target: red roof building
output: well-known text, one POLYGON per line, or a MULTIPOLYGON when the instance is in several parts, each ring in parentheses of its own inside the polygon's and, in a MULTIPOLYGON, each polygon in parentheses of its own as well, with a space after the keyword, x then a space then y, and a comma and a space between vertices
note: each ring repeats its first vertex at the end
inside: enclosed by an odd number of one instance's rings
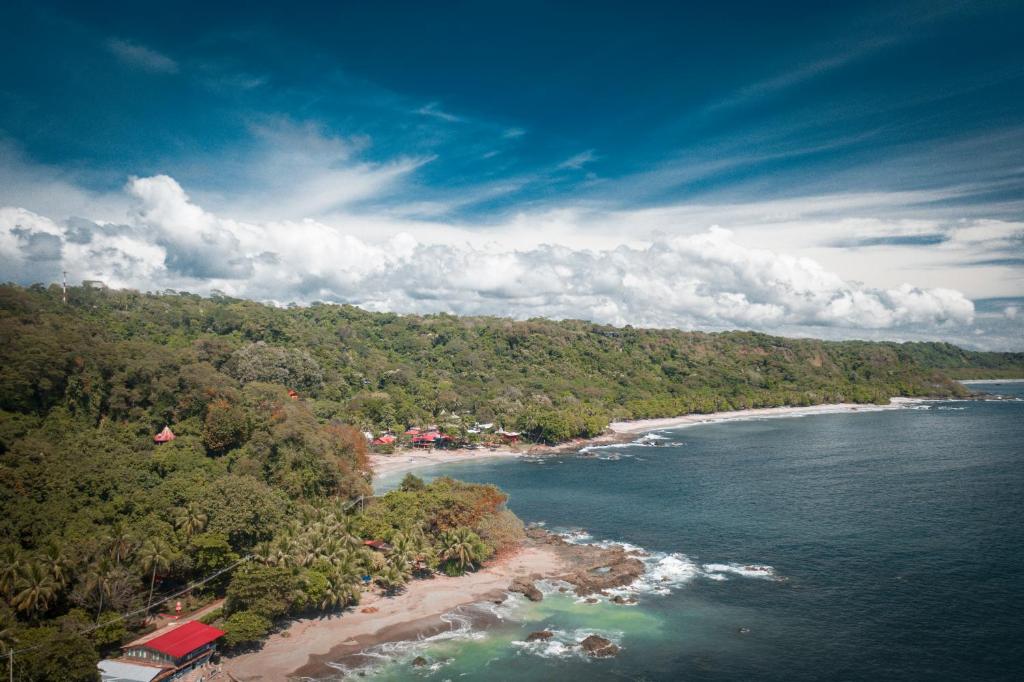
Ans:
POLYGON ((176 679, 185 673, 207 665, 216 647, 215 641, 224 635, 223 631, 195 620, 172 624, 123 646, 122 656, 116 659, 109 659, 100 662, 99 667, 103 680, 135 679, 135 677, 124 677, 124 672, 132 668, 131 675, 137 675, 139 670, 149 669, 153 671, 152 682, 176 679), (120 677, 114 677, 120 670, 120 677))
POLYGON ((225 634, 225 632, 197 621, 188 621, 179 626, 144 643, 143 647, 159 652, 176 659, 181 658, 213 642, 225 634))
POLYGON ((153 439, 157 444, 169 442, 176 438, 175 434, 170 430, 169 426, 165 425, 164 429, 154 436, 153 439))
POLYGON ((430 432, 423 433, 413 436, 412 443, 414 447, 428 448, 433 446, 437 440, 441 438, 441 434, 435 431, 428 431, 430 432))
POLYGON ((398 439, 393 435, 389 434, 385 434, 371 441, 371 445, 390 445, 394 443, 398 439))

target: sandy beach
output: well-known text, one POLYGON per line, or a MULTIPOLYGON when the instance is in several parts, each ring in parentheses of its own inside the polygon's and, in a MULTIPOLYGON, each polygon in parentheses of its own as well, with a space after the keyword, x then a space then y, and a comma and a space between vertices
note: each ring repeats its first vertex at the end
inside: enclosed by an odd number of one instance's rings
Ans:
POLYGON ((621 434, 639 434, 657 430, 706 423, 716 423, 734 420, 786 417, 821 414, 875 411, 889 409, 899 409, 918 400, 907 398, 892 398, 888 405, 848 403, 827 404, 799 407, 777 407, 720 412, 704 414, 693 414, 670 418, 649 419, 614 422, 609 425, 611 431, 621 434))
POLYGON ((404 593, 391 597, 366 592, 360 605, 342 614, 294 621, 284 630, 269 637, 260 650, 226 659, 223 668, 238 682, 278 682, 299 677, 321 667, 323 661, 378 642, 415 638, 417 633, 409 631, 409 625, 423 631, 439 624, 441 615, 459 606, 495 597, 499 593, 504 594, 514 578, 535 575, 558 575, 566 568, 564 562, 552 547, 530 543, 514 555, 499 558, 477 572, 456 578, 438 576, 431 579, 411 581, 404 593), (375 613, 363 613, 362 608, 377 608, 375 613))
POLYGON ((480 449, 472 450, 464 449, 442 450, 402 450, 390 455, 378 454, 370 454, 369 458, 371 467, 375 476, 398 473, 439 464, 464 461, 516 456, 522 453, 506 448, 480 449))
POLYGON ((630 436, 657 430, 707 423, 715 423, 736 420, 788 417, 821 414, 874 411, 888 409, 897 409, 918 401, 907 398, 892 398, 888 405, 846 403, 817 405, 800 407, 777 407, 685 415, 677 417, 613 422, 606 433, 591 439, 578 439, 555 446, 536 445, 514 449, 509 448, 466 450, 403 450, 390 455, 370 454, 370 464, 375 476, 388 475, 446 463, 506 457, 555 455, 577 451, 588 446, 628 441, 630 436))

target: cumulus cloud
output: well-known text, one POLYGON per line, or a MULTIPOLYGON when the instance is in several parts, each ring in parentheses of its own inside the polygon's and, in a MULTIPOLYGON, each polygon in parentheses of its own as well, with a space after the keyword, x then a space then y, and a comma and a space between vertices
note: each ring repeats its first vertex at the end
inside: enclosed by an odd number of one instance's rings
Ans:
POLYGON ((26 282, 50 279, 64 266, 75 279, 100 279, 112 286, 152 289, 220 290, 232 295, 280 302, 345 301, 380 310, 588 319, 607 323, 688 328, 749 328, 769 330, 806 327, 857 330, 925 330, 972 324, 975 306, 961 293, 952 289, 915 287, 909 284, 883 290, 848 281, 811 259, 742 245, 729 230, 714 227, 702 233, 658 239, 644 244, 590 250, 543 244, 516 250, 493 245, 422 243, 406 232, 377 240, 358 237, 316 220, 248 222, 222 217, 197 205, 171 176, 131 178, 125 189, 132 202, 125 225, 74 219, 61 224, 24 209, 0 208, 0 260, 5 276, 26 282))

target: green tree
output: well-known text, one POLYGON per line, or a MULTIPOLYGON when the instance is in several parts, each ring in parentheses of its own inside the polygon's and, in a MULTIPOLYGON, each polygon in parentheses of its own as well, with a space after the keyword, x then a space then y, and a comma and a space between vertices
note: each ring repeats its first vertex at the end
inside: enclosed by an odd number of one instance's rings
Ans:
POLYGON ((149 611, 151 607, 156 575, 158 571, 169 569, 175 556, 170 546, 164 541, 157 539, 148 539, 141 547, 138 553, 141 569, 149 574, 149 591, 144 619, 148 619, 149 611))
POLYGON ((229 647, 234 648, 240 645, 260 640, 268 634, 272 625, 271 621, 259 614, 249 611, 240 611, 233 613, 224 620, 221 626, 225 633, 225 644, 229 647))
POLYGON ((14 670, 14 682, 51 682, 57 680, 64 682, 98 682, 99 676, 96 665, 99 655, 92 643, 85 637, 50 626, 43 626, 21 630, 18 634, 19 647, 24 651, 17 655, 14 670))
POLYGON ((193 503, 189 503, 185 507, 177 509, 175 513, 175 526, 184 533, 186 539, 190 539, 194 535, 204 530, 208 521, 208 516, 203 512, 193 503))
POLYGON ((460 575, 478 566, 483 561, 487 554, 487 548, 478 535, 468 528, 462 527, 443 532, 438 536, 439 555, 445 564, 445 570, 456 575, 460 575))
POLYGON ((225 608, 228 613, 248 611, 271 620, 275 619, 287 613, 299 594, 301 586, 295 573, 289 568, 277 566, 265 566, 249 562, 245 564, 235 571, 227 590, 225 608))
POLYGON ((212 453, 219 454, 225 452, 242 444, 247 436, 248 426, 246 415, 244 411, 224 399, 218 399, 209 404, 204 422, 202 436, 205 447, 212 453))
POLYGON ((12 603, 18 611, 37 617, 46 611, 59 594, 59 585, 43 564, 37 561, 28 561, 21 569, 16 586, 16 593, 12 603))

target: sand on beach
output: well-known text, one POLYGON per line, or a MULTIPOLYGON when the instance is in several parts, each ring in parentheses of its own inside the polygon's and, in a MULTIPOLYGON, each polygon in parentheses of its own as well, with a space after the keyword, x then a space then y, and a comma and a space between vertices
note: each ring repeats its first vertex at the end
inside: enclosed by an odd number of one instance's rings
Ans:
POLYGON ((530 544, 511 555, 500 558, 476 572, 460 577, 437 576, 431 579, 411 581, 403 593, 390 597, 367 593, 359 606, 342 614, 293 621, 286 629, 269 637, 260 650, 225 659, 223 667, 237 682, 281 682, 296 676, 305 666, 316 667, 332 653, 347 644, 365 647, 380 641, 393 641, 403 625, 416 624, 416 628, 427 628, 443 614, 461 605, 482 601, 506 590, 514 577, 538 574, 548 576, 562 573, 566 564, 552 547, 530 544), (362 608, 377 607, 376 613, 362 613, 362 608))
POLYGON ((805 415, 896 409, 918 400, 898 397, 891 399, 889 405, 848 403, 826 404, 798 407, 787 406, 684 415, 676 417, 622 421, 610 423, 608 432, 590 439, 577 439, 554 446, 534 445, 527 448, 513 449, 506 447, 496 449, 414 450, 401 450, 391 455, 371 454, 369 458, 374 477, 409 471, 440 464, 504 457, 556 455, 574 452, 588 446, 628 441, 625 436, 658 430, 710 422, 805 415))
POLYGON ((487 449, 483 448, 474 450, 464 449, 440 450, 401 450, 389 455, 381 454, 369 454, 370 466, 375 476, 397 473, 434 465, 453 462, 469 461, 502 457, 512 457, 521 454, 508 448, 487 449))
POLYGON ((692 414, 676 417, 613 422, 608 427, 617 434, 636 434, 658 430, 708 422, 719 422, 748 419, 863 411, 874 411, 886 409, 898 409, 915 400, 904 398, 891 398, 889 405, 848 403, 826 404, 798 407, 776 407, 718 412, 705 414, 692 414))

